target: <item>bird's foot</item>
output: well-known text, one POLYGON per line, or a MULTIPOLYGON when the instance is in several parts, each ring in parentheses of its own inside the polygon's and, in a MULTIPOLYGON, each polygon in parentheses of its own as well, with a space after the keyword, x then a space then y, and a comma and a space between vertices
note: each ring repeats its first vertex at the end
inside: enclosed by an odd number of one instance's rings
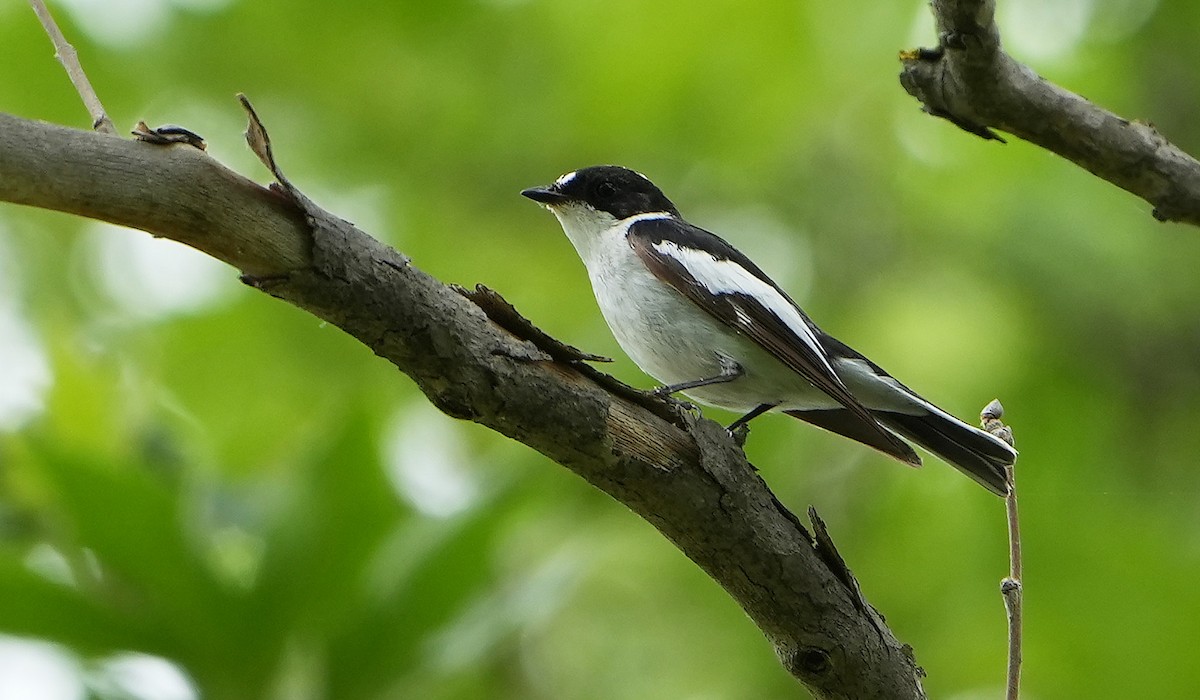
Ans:
POLYGON ((671 385, 662 385, 650 391, 649 393, 654 396, 666 400, 677 401, 681 403, 686 403, 686 402, 673 398, 672 395, 676 389, 671 385))
POLYGON ((649 391, 648 394, 662 401, 679 417, 684 420, 692 419, 696 419, 702 416, 700 409, 694 404, 688 401, 673 396, 669 386, 665 386, 649 391))
POLYGON ((738 422, 729 426, 726 431, 739 447, 744 447, 746 441, 750 432, 750 428, 748 422, 738 422))

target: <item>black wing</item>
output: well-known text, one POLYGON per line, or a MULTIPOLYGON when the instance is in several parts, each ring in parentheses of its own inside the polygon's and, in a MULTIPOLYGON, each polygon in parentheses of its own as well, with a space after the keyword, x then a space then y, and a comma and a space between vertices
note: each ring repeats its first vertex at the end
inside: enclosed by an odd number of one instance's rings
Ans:
POLYGON ((869 439, 854 437, 910 465, 920 466, 920 459, 909 445, 886 428, 849 391, 835 373, 818 338, 819 331, 793 301, 751 261, 718 236, 674 218, 637 220, 630 227, 628 237, 630 246, 654 275, 674 288, 710 315, 752 340, 777 359, 843 406, 849 413, 856 432, 869 439), (790 324, 768 306, 774 301, 777 309, 795 311, 802 324, 790 324), (762 283, 768 296, 763 299, 742 291, 756 280, 762 283), (751 279, 735 279, 738 266, 750 274, 751 279), (697 255, 686 251, 707 251, 697 255))

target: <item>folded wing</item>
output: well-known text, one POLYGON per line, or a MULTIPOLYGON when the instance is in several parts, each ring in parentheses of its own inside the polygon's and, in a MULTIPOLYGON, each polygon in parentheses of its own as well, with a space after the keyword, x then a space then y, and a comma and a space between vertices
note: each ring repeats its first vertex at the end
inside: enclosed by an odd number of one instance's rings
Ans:
POLYGON ((920 459, 909 445, 885 427, 850 392, 834 370, 818 338, 819 331, 793 301, 751 261, 716 235, 672 217, 637 221, 630 228, 628 240, 632 248, 653 274, 674 288, 710 315, 752 340, 777 359, 844 407, 846 412, 835 421, 842 430, 832 426, 823 426, 859 441, 913 466, 920 466, 920 459))

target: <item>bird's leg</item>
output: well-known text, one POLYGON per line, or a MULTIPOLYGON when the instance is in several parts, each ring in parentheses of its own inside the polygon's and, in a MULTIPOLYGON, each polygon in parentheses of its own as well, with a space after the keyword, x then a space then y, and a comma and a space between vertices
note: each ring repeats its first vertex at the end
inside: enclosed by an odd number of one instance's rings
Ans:
POLYGON ((740 444, 744 444, 746 438, 749 432, 748 422, 780 405, 777 403, 766 403, 756 407, 729 425, 726 429, 729 434, 740 444))
POLYGON ((758 406, 730 424, 726 429, 732 433, 746 427, 751 420, 765 413, 778 406, 778 403, 766 403, 758 406))
POLYGON ((661 386, 652 392, 657 396, 668 396, 675 393, 700 387, 731 382, 746 374, 740 364, 726 358, 722 358, 721 365, 721 373, 716 376, 661 386))

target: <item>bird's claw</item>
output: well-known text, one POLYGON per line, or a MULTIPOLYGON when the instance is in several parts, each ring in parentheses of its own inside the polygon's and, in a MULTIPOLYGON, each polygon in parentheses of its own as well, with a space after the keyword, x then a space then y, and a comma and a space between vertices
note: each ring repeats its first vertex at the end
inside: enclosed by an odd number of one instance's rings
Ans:
POLYGON ((679 415, 682 419, 693 418, 697 418, 701 416, 701 410, 694 404, 682 399, 675 398, 672 394, 669 387, 660 387, 647 393, 652 396, 664 402, 679 415))
POLYGON ((750 432, 750 428, 748 422, 728 427, 727 432, 740 448, 744 446, 750 432))

